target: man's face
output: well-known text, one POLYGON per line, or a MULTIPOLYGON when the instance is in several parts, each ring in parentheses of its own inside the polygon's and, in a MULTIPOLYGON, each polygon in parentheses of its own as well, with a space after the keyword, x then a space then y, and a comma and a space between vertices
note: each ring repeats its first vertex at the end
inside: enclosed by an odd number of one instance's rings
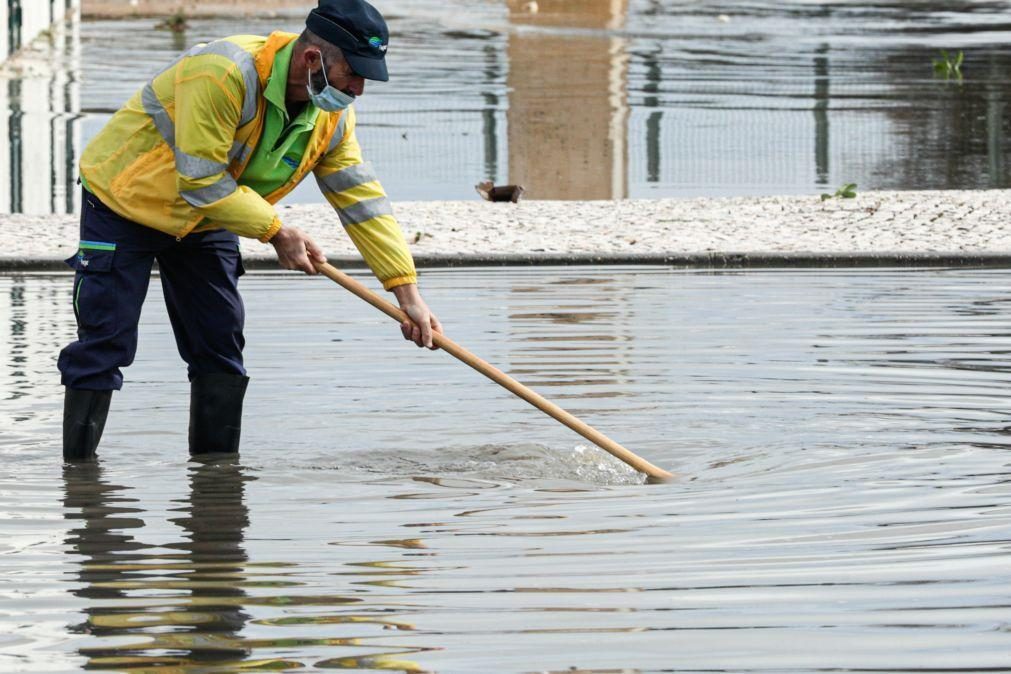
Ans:
POLYGON ((351 67, 343 57, 331 58, 332 63, 324 60, 320 51, 314 48, 306 50, 306 57, 310 74, 312 88, 314 92, 321 92, 328 81, 330 85, 343 92, 358 97, 364 93, 364 78, 353 73, 351 67), (327 68, 325 78, 321 64, 327 68))

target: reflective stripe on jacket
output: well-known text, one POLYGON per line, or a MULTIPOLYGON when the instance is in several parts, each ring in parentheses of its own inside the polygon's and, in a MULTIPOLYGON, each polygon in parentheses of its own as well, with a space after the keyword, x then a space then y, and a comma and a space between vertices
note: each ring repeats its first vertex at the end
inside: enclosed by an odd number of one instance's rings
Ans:
POLYGON ((155 77, 128 101, 89 144, 80 159, 80 171, 89 189, 120 216, 178 237, 197 231, 220 228, 267 242, 282 226, 273 206, 313 170, 327 200, 334 206, 352 241, 386 289, 417 281, 413 261, 383 189, 363 159, 354 132, 355 115, 352 107, 341 113, 320 112, 303 158, 289 181, 265 197, 237 183, 262 135, 266 106, 262 91, 269 77, 276 52, 298 36, 277 31, 268 37, 234 36, 192 48, 155 77))

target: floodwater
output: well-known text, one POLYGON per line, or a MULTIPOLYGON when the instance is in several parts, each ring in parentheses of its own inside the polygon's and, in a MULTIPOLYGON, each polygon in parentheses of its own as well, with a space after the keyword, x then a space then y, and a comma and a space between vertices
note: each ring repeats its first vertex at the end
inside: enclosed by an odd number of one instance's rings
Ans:
POLYGON ((1008 340, 1011 276, 1008 270, 941 269, 706 272, 644 267, 428 271, 422 277, 428 298, 455 339, 680 478, 669 485, 646 485, 614 460, 446 355, 404 344, 393 323, 324 278, 255 273, 244 278, 251 376, 241 460, 206 464, 186 461, 187 386, 155 285, 142 320, 142 349, 113 405, 98 466, 60 467, 58 442, 62 404, 54 358, 73 331, 68 275, 0 276, 0 322, 5 350, 0 378, 0 672, 130 671, 187 674, 254 670, 452 672, 983 672, 1011 668, 1011 475, 1008 340))
MULTIPOLYGON (((389 17, 391 82, 370 84, 358 104, 361 142, 394 200, 477 199, 474 185, 481 180, 524 184, 530 199, 594 199, 832 193, 844 183, 857 183, 858 190, 1011 188, 1011 121, 1008 110, 1011 73, 1011 1, 893 2, 662 2, 650 0, 540 0, 537 14, 528 13, 525 0, 389 0, 379 4, 389 17), (942 49, 965 52, 962 81, 935 78, 932 63, 942 49)), ((85 144, 134 91, 185 47, 234 33, 266 34, 275 29, 302 30, 301 14, 270 19, 196 19, 184 34, 154 29, 158 20, 86 21, 54 34, 53 73, 13 78, 0 93, 0 157, 0 212, 73 212, 77 197, 75 164, 85 144)), ((313 180, 289 196, 289 202, 322 202, 313 180)))

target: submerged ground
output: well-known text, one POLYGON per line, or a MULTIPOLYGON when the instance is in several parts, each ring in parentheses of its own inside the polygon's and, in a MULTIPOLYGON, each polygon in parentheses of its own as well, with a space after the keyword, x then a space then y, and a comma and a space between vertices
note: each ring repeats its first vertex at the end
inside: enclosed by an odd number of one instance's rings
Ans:
POLYGON ((0 415, 9 420, 0 440, 0 529, 0 667, 5 671, 134 670, 200 673, 265 668, 312 671, 564 672, 995 671, 1004 668, 1011 639, 1004 605, 1011 586, 1007 557, 1011 531, 1008 443, 1006 316, 1011 284, 1007 270, 934 269, 720 273, 641 268, 428 271, 427 294, 454 338, 656 463, 684 475, 676 484, 649 487, 568 431, 448 357, 404 344, 392 323, 323 278, 253 274, 242 280, 248 311, 250 385, 242 458, 233 464, 188 464, 185 455, 187 388, 155 283, 143 318, 141 351, 113 405, 99 466, 61 469, 58 444, 61 396, 54 365, 56 352, 73 332, 68 275, 0 276, 0 310, 9 354, 0 376, 0 415))

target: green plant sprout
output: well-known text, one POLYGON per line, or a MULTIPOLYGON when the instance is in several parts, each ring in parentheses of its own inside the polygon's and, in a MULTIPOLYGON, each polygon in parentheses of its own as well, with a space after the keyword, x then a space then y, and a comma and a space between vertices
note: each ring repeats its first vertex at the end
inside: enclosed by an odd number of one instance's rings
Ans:
POLYGON ((961 50, 953 55, 946 50, 940 50, 940 58, 933 59, 933 67, 935 76, 943 76, 945 81, 954 78, 960 81, 962 80, 961 66, 964 59, 964 54, 961 50))
POLYGON ((844 198, 849 199, 854 198, 857 196, 856 192, 857 184, 853 183, 846 183, 833 194, 829 194, 825 193, 821 194, 821 200, 823 201, 834 198, 844 198))

